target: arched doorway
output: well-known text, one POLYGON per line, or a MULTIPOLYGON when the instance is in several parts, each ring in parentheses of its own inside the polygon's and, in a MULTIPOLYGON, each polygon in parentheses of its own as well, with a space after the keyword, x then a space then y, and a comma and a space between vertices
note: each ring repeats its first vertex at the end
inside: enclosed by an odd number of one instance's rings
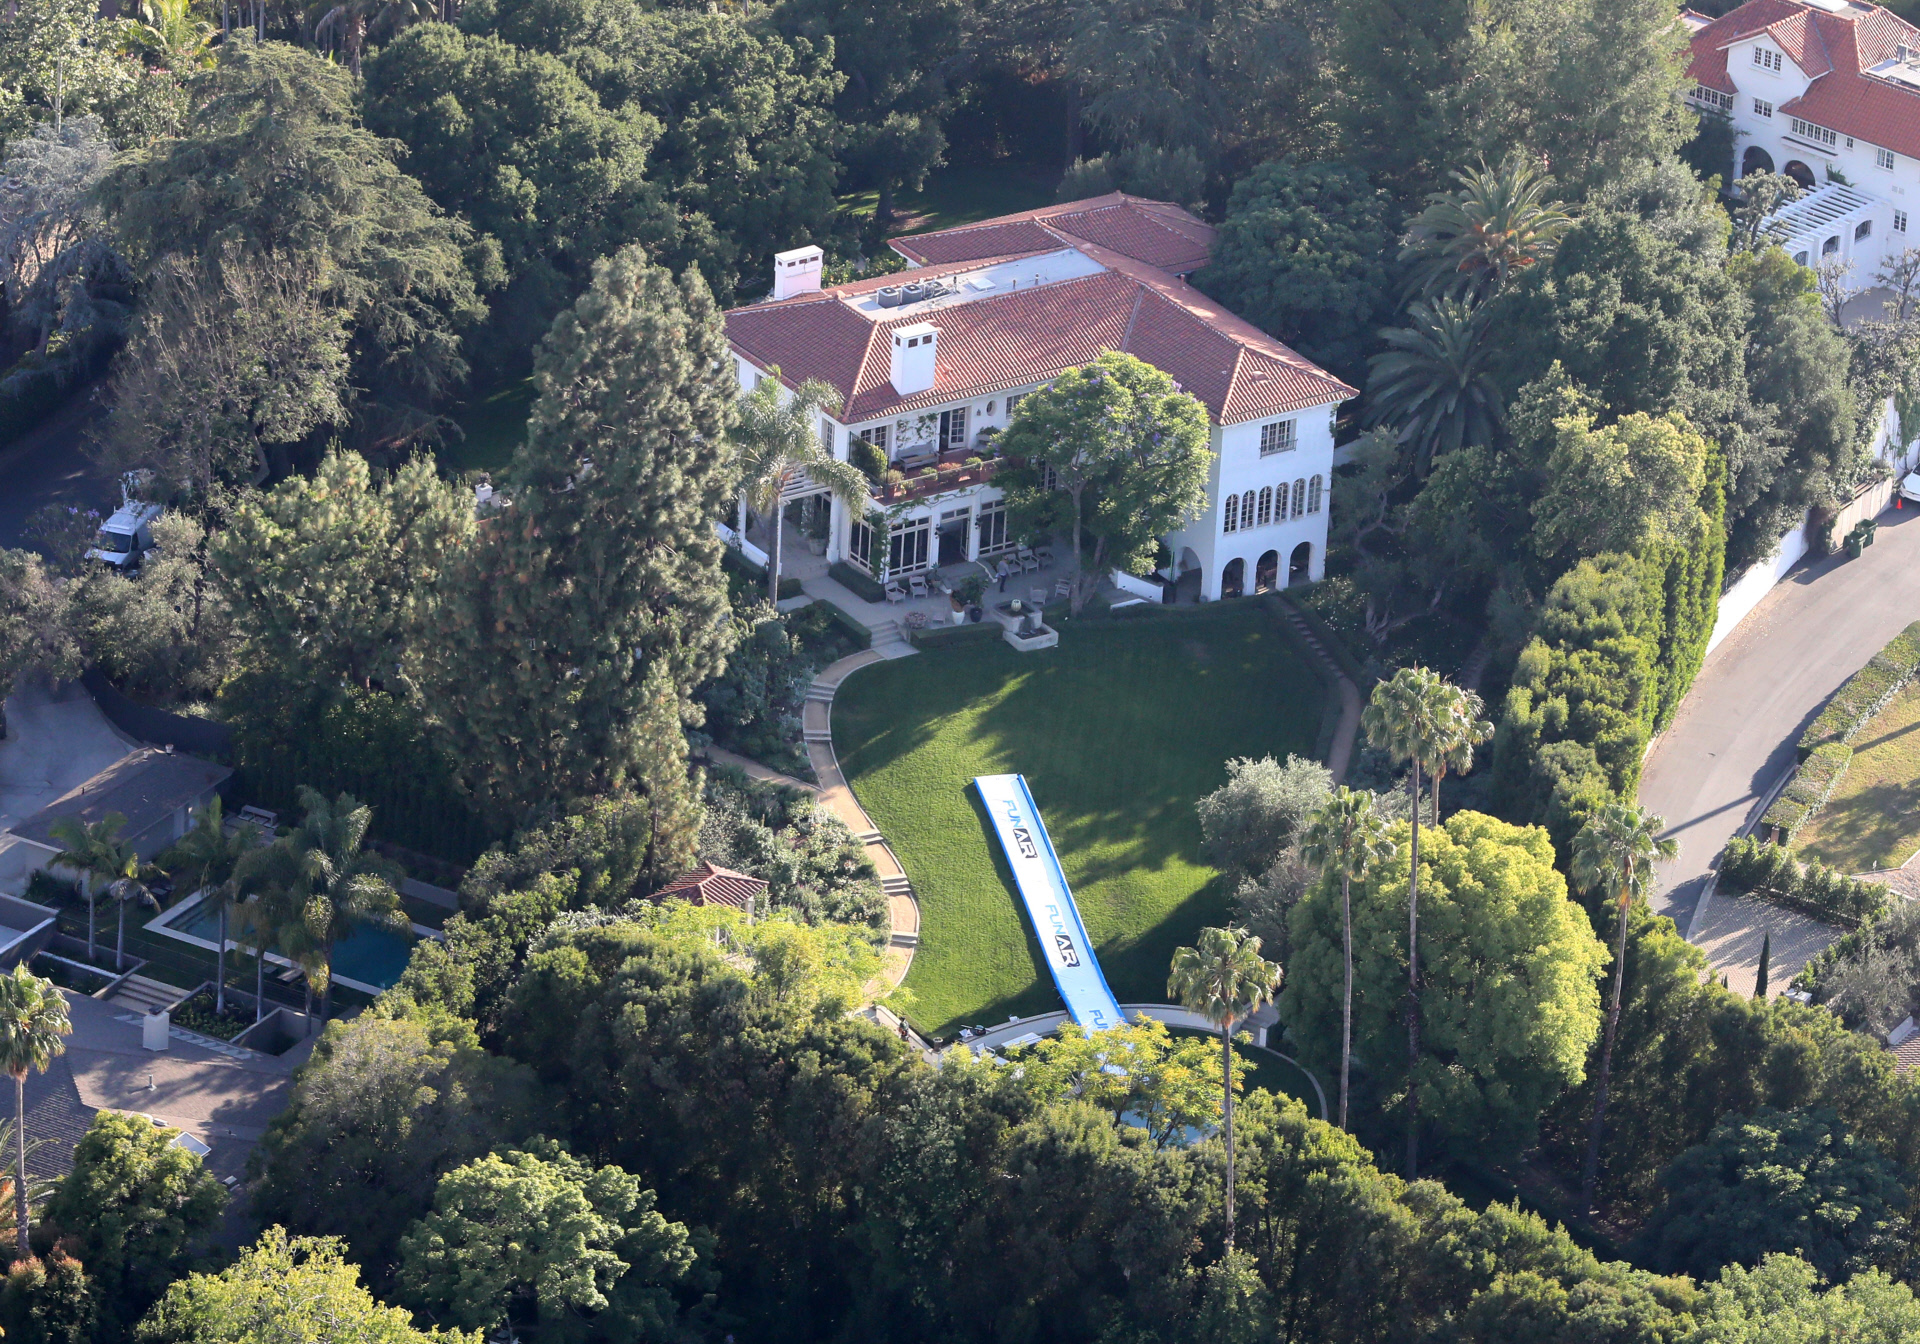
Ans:
POLYGON ((1308 581, 1311 567, 1311 544, 1303 541, 1294 548, 1289 561, 1287 580, 1288 585, 1308 581))
POLYGON ((1774 162, 1765 150, 1757 146, 1749 146, 1742 157, 1741 172, 1742 177, 1758 172, 1772 173, 1774 169, 1774 162))
POLYGON ((1254 589, 1255 593, 1271 592, 1277 585, 1279 557, 1276 550, 1269 550, 1260 556, 1255 568, 1254 589))
POLYGON ((1235 558, 1229 562, 1223 571, 1221 593, 1222 598, 1235 598, 1243 595, 1245 566, 1243 559, 1235 558))
POLYGON ((1810 191, 1814 189, 1816 181, 1813 171, 1804 163, 1798 160, 1788 161, 1782 171, 1804 191, 1810 191))

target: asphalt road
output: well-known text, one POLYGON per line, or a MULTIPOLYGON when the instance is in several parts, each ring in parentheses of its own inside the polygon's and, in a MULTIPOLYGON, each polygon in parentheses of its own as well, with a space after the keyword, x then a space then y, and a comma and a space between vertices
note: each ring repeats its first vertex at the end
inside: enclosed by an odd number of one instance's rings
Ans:
POLYGON ((26 435, 0 446, 0 547, 17 547, 23 544, 21 533, 27 518, 44 503, 57 502, 97 508, 105 515, 120 503, 117 483, 109 474, 103 473, 82 452, 83 435, 93 408, 85 391, 26 435))
POLYGON ((1656 743, 1643 772, 1639 802, 1668 821, 1665 833, 1679 841, 1678 860, 1662 866, 1651 906, 1685 931, 1709 874, 1709 864, 1794 764, 1796 740, 1832 692, 1920 613, 1920 508, 1882 513, 1876 544, 1852 561, 1843 552, 1793 570, 1710 656, 1672 724, 1656 743))

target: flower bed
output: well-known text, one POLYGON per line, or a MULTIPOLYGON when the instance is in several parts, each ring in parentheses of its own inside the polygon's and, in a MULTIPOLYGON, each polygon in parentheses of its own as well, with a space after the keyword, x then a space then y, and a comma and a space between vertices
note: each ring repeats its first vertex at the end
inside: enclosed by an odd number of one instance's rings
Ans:
POLYGON ((171 1025, 206 1036, 229 1041, 253 1024, 252 1015, 240 1012, 231 1002, 225 1014, 215 1014, 213 992, 203 988, 171 1010, 171 1025))

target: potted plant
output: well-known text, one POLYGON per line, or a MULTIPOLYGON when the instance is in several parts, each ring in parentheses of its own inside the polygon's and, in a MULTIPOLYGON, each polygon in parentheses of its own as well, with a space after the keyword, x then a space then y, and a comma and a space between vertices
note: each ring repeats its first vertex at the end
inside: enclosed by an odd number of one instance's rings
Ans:
POLYGON ((972 623, 982 620, 983 613, 980 604, 986 588, 985 576, 976 573, 968 576, 957 585, 953 594, 956 605, 972 623))

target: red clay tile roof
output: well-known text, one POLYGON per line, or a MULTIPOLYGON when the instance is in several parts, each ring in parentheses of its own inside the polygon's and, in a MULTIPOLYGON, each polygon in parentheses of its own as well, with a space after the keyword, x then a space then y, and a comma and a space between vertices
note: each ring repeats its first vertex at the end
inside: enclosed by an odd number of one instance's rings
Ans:
POLYGON ((694 905, 721 905, 752 911, 758 895, 769 885, 765 881, 702 861, 699 866, 670 883, 656 894, 655 899, 661 901, 671 898, 683 899, 694 905))
POLYGON ((948 265, 996 255, 1023 255, 1056 250, 1063 244, 1092 243, 1176 274, 1189 273, 1205 265, 1215 230, 1180 207, 1117 193, 1065 203, 946 230, 894 239, 889 244, 904 256, 923 265, 948 265))
POLYGON ((1867 7, 1836 14, 1792 0, 1750 0, 1692 35, 1691 77, 1696 83, 1729 93, 1736 92, 1727 69, 1727 46, 1766 31, 1813 80, 1802 97, 1783 103, 1778 111, 1911 157, 1920 158, 1920 92, 1862 72, 1894 56, 1897 46, 1920 49, 1920 30, 1880 6, 1867 7))
POLYGON ((1903 1073, 1912 1070, 1916 1065, 1920 1065, 1920 1032, 1910 1036, 1898 1046, 1890 1047, 1897 1071, 1903 1073))
POLYGON ((987 251, 955 261, 930 263, 949 275, 1010 259, 1007 252, 1042 215, 1050 230, 1063 215, 1077 227, 1126 243, 1124 251, 1077 236, 1065 241, 1039 229, 1047 253, 1070 245, 1108 269, 1101 272, 872 323, 842 302, 899 279, 880 276, 812 294, 735 309, 726 314, 728 338, 738 353, 764 371, 777 365, 789 386, 816 377, 837 387, 843 399, 836 418, 857 423, 1046 381, 1109 350, 1125 350, 1162 369, 1205 404, 1216 423, 1231 423, 1346 400, 1358 392, 1136 252, 1148 251, 1185 261, 1204 254, 1212 229, 1176 207, 1115 194, 908 241, 946 240, 927 253, 962 252, 969 237, 987 251), (891 332, 896 326, 930 320, 940 329, 934 388, 903 398, 891 387, 891 332))

